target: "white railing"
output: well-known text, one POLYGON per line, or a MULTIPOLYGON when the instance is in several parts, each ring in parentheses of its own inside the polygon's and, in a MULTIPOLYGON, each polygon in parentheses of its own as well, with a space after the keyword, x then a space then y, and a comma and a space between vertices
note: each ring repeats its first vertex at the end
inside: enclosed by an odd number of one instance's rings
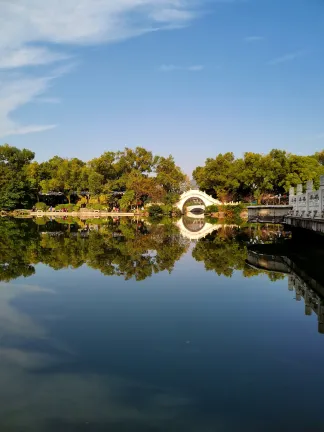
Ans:
POLYGON ((306 185, 306 190, 304 193, 302 184, 297 185, 296 194, 294 187, 290 188, 289 197, 289 205, 294 208, 289 212, 288 216, 300 217, 301 218, 320 219, 324 218, 324 176, 320 176, 320 186, 319 190, 314 190, 313 185, 313 181, 308 181, 306 185))

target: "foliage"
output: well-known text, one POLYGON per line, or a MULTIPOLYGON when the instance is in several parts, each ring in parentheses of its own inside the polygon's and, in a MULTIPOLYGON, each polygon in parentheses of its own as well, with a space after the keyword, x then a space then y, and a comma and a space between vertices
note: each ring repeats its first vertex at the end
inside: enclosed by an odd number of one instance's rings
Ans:
POLYGON ((162 207, 159 205, 151 205, 148 210, 149 216, 153 218, 162 217, 164 212, 163 211, 162 207))
POLYGON ((135 191, 133 190, 127 190, 120 200, 119 203, 121 209, 126 211, 130 209, 130 207, 134 204, 135 198, 135 191))
POLYGON ((205 212, 206 214, 211 213, 218 213, 219 209, 220 208, 216 205, 209 205, 211 206, 207 206, 205 210, 205 212))
POLYGON ((155 204, 150 206, 148 210, 150 218, 151 217, 160 217, 164 216, 171 217, 176 217, 181 216, 181 212, 178 208, 173 206, 170 204, 165 204, 157 205, 155 204))
MULTIPOLYGON (((210 235, 198 242, 192 252, 192 256, 198 261, 204 263, 206 271, 214 271, 220 276, 232 277, 235 271, 240 270, 244 277, 251 277, 264 272, 261 270, 256 270, 246 264, 247 254, 247 243, 251 236, 261 238, 265 242, 267 237, 273 234, 262 229, 253 229, 250 227, 244 230, 237 227, 223 225, 218 231, 215 231, 210 235)), ((265 272, 271 281, 273 281, 284 278, 284 275, 265 272)))
POLYGON ((97 203, 92 203, 87 205, 87 209, 103 211, 107 210, 107 205, 105 205, 97 203))
POLYGON ((147 226, 140 221, 136 222, 126 219, 116 222, 111 219, 104 221, 88 220, 87 224, 96 224, 97 229, 92 231, 88 225, 82 225, 82 232, 78 230, 81 222, 73 218, 61 219, 51 222, 45 218, 38 218, 34 221, 41 222, 39 227, 31 220, 0 218, 0 235, 2 240, 0 246, 0 263, 6 263, 0 266, 0 281, 7 281, 22 276, 31 276, 35 271, 34 266, 41 262, 57 270, 68 267, 77 268, 85 264, 92 268, 97 269, 106 275, 115 275, 120 276, 127 280, 133 278, 137 280, 143 280, 161 271, 172 271, 176 262, 188 250, 189 242, 182 238, 177 227, 172 224, 147 226))
MULTIPOLYGON (((84 264, 105 274, 119 276, 125 279, 143 280, 162 271, 172 272, 175 264, 189 248, 190 243, 181 236, 177 227, 170 218, 160 218, 156 224, 152 218, 149 224, 128 219, 115 220, 92 219, 82 222, 75 218, 70 217, 51 222, 48 218, 25 219, 0 218, 0 281, 8 281, 22 276, 27 277, 34 274, 36 264, 42 263, 56 270, 70 267, 77 268, 84 264)), ((215 272, 219 275, 231 277, 236 270, 241 271, 246 278, 262 273, 246 265, 247 245, 251 238, 259 238, 263 243, 274 242, 274 237, 278 232, 277 226, 270 231, 259 225, 251 226, 247 229, 224 225, 212 234, 194 244, 192 255, 197 261, 204 263, 206 270, 215 272)), ((271 281, 282 276, 274 274, 267 273, 271 281)))
POLYGON ((36 210, 46 211, 48 209, 48 205, 46 203, 42 202, 37 202, 35 205, 36 210))
POLYGON ((203 167, 198 167, 193 171, 193 176, 199 187, 222 201, 256 200, 259 204, 265 196, 283 195, 286 194, 291 186, 295 186, 300 183, 305 184, 307 180, 313 180, 316 186, 318 186, 319 176, 324 174, 324 168, 323 163, 324 159, 323 152, 317 153, 312 156, 303 156, 287 153, 286 151, 274 149, 267 154, 261 154, 249 152, 244 153, 243 158, 235 158, 233 153, 220 154, 214 159, 208 158, 203 167))
POLYGON ((80 206, 72 204, 59 204, 61 205, 56 205, 55 208, 56 211, 66 209, 68 212, 79 211, 80 207, 80 206))
POLYGON ((31 202, 32 198, 32 194, 31 185, 28 178, 27 169, 34 157, 34 153, 26 149, 20 150, 16 148, 8 145, 0 146, 0 205, 2 209, 9 210, 19 208, 23 208, 31 202))
MULTIPOLYGON (((178 200, 181 193, 190 187, 190 180, 176 164, 172 156, 165 157, 157 155, 141 147, 114 152, 106 152, 99 157, 86 162, 76 158, 69 159, 55 156, 47 161, 40 163, 34 161, 34 153, 25 149, 21 150, 4 144, 0 149, 0 203, 2 209, 7 210, 30 208, 41 198, 49 206, 83 203, 88 204, 94 202, 109 208, 115 206, 127 210, 134 206, 142 206, 148 203, 160 203, 172 207, 178 200)), ((236 158, 233 153, 228 152, 206 160, 205 165, 194 170, 193 177, 200 188, 225 203, 231 201, 256 201, 260 203, 275 196, 287 194, 290 187, 311 180, 318 186, 319 176, 324 174, 324 150, 309 156, 294 155, 282 150, 274 149, 267 154, 247 152, 240 158, 236 158)))
POLYGON ((40 163, 33 161, 34 154, 28 150, 20 150, 8 145, 0 146, 0 200, 2 209, 12 209, 32 206, 41 196, 48 206, 64 205, 67 209, 66 203, 73 204, 78 202, 88 204, 94 200, 99 204, 103 204, 106 208, 116 206, 127 210, 134 205, 138 206, 150 202, 160 202, 173 205, 177 200, 180 192, 188 187, 188 179, 176 165, 171 155, 167 158, 155 155, 140 146, 133 149, 126 148, 122 151, 112 152, 106 152, 98 158, 85 162, 77 158, 68 159, 55 156, 47 161, 40 163), (117 195, 113 192, 127 192, 117 195))

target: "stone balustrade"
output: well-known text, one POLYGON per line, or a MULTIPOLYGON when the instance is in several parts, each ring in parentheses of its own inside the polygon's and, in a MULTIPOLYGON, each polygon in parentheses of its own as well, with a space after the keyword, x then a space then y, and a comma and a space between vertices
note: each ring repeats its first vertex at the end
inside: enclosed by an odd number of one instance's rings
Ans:
POLYGON ((289 197, 289 205, 293 207, 293 209, 289 211, 288 216, 310 219, 324 219, 324 176, 320 176, 320 186, 319 190, 314 190, 313 181, 308 181, 306 185, 306 190, 304 193, 302 184, 297 185, 297 189, 296 192, 294 187, 290 188, 289 197))

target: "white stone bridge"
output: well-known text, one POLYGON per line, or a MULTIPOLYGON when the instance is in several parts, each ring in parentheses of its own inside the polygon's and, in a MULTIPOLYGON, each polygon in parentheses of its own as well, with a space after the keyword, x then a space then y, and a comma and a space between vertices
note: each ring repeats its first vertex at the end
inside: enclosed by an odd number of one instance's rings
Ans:
POLYGON ((212 205, 220 205, 222 204, 219 200, 215 199, 204 192, 199 190, 190 190, 186 192, 185 192, 181 195, 180 199, 176 206, 181 212, 183 212, 185 204, 190 201, 195 199, 201 203, 199 204, 198 204, 194 206, 190 206, 190 211, 194 208, 204 209, 206 207, 212 205))

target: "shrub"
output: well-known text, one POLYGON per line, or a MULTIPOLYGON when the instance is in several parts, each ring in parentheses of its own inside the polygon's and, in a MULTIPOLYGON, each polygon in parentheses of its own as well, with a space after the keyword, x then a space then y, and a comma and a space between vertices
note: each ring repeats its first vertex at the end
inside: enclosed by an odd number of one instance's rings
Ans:
POLYGON ((150 206, 148 212, 149 212, 149 216, 155 218, 164 216, 163 215, 163 210, 161 206, 156 204, 152 204, 154 205, 150 206))
POLYGON ((48 218, 44 217, 38 217, 36 218, 35 218, 34 222, 38 225, 46 225, 46 224, 49 220, 48 218))
POLYGON ((207 206, 205 212, 208 213, 217 213, 219 211, 219 207, 216 205, 209 205, 211 206, 207 206))
POLYGON ((48 208, 47 204, 43 202, 37 202, 35 206, 36 210, 46 211, 48 208))
POLYGON ((179 218, 183 215, 182 214, 181 210, 176 207, 173 207, 172 210, 172 216, 178 218, 179 218))
POLYGON ((97 203, 91 203, 87 205, 87 209, 96 210, 105 210, 107 209, 107 205, 105 205, 97 203))

